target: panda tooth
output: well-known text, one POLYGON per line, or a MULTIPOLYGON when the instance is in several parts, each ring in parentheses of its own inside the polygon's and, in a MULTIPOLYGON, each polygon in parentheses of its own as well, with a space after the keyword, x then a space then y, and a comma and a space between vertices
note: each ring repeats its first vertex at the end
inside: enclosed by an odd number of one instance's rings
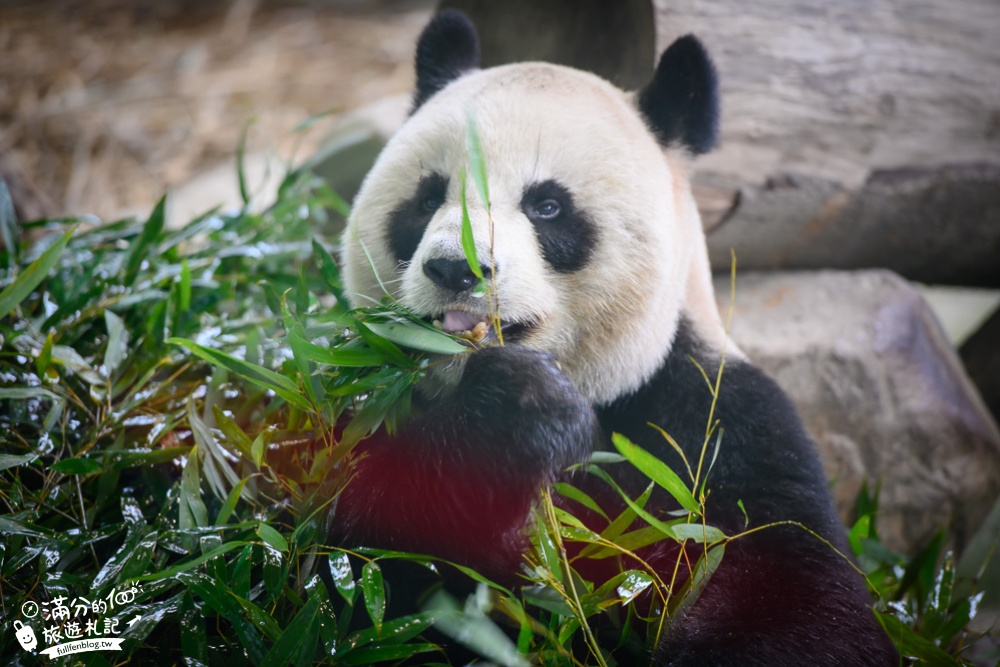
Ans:
POLYGON ((432 321, 432 326, 437 329, 443 331, 443 327, 441 321, 438 319, 436 319, 432 321))

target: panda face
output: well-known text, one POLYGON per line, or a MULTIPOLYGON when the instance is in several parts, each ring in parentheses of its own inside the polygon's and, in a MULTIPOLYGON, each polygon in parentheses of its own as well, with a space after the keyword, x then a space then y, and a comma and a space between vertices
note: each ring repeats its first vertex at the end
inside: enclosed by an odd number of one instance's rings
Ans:
POLYGON ((356 305, 384 296, 383 288, 410 310, 451 330, 472 329, 490 316, 491 298, 474 296, 475 281, 461 246, 461 181, 468 168, 468 115, 474 116, 488 175, 490 210, 480 202, 471 178, 467 176, 466 199, 480 264, 493 285, 504 341, 552 352, 581 391, 599 405, 637 388, 660 367, 676 330, 689 269, 689 251, 699 226, 679 163, 663 150, 626 93, 585 72, 532 62, 473 72, 459 78, 421 105, 383 151, 357 197, 344 240, 343 260, 348 291, 356 305))

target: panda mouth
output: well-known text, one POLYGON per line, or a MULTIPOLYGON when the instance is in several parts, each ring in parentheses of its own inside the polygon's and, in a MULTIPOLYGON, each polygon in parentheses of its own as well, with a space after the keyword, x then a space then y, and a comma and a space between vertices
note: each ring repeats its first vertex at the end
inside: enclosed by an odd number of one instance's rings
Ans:
MULTIPOLYGON (((467 339, 473 342, 482 342, 487 341, 498 342, 498 336, 493 323, 487 315, 477 314, 462 310, 455 309, 444 312, 436 317, 427 318, 434 327, 452 335, 467 339)), ((515 342, 522 339, 537 325, 531 321, 507 321, 500 319, 500 332, 504 342, 515 342)))

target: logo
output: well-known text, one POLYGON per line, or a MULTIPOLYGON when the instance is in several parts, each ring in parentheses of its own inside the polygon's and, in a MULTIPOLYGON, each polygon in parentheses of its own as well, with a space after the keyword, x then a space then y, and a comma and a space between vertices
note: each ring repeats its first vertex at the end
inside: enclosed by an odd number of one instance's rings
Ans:
POLYGON ((30 625, 26 626, 19 620, 15 620, 14 625, 16 632, 16 638, 21 646, 26 651, 33 651, 37 646, 37 639, 34 633, 33 629, 30 625))
POLYGON ((51 658, 87 651, 120 650, 125 637, 119 636, 142 619, 141 614, 129 609, 141 590, 135 585, 119 592, 113 588, 107 596, 91 600, 83 596, 71 598, 61 595, 49 600, 38 602, 28 599, 20 609, 25 620, 18 619, 13 621, 15 636, 23 650, 34 653, 40 643, 31 619, 40 618, 39 630, 46 647, 39 652, 51 658))

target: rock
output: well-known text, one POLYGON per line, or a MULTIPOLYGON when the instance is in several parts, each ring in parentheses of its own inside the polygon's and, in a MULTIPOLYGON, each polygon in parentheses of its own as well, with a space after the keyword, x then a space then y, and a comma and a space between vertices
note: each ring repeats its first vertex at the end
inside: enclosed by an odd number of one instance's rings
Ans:
MULTIPOLYGON (((841 513, 847 519, 863 479, 881 484, 879 532, 888 547, 913 554, 941 527, 948 527, 955 549, 963 549, 1000 493, 1000 433, 965 373, 955 353, 927 305, 909 284, 889 271, 823 272, 738 273, 731 336, 750 358, 772 376, 793 398, 819 448, 841 513)), ((728 310, 729 278, 720 276, 715 284, 722 313, 728 310)))
POLYGON ((985 403, 995 418, 1000 420, 1000 310, 997 310, 982 326, 979 330, 966 340, 960 349, 960 356, 970 377, 980 392, 985 403))
POLYGON ((744 186, 737 205, 708 235, 711 261, 716 270, 728 269, 730 248, 735 249, 743 267, 751 269, 782 268, 887 268, 915 281, 957 285, 1000 287, 1000 164, 983 163, 971 165, 951 165, 932 168, 874 172, 859 189, 851 190, 824 179, 796 176, 773 178, 762 187, 744 186))

